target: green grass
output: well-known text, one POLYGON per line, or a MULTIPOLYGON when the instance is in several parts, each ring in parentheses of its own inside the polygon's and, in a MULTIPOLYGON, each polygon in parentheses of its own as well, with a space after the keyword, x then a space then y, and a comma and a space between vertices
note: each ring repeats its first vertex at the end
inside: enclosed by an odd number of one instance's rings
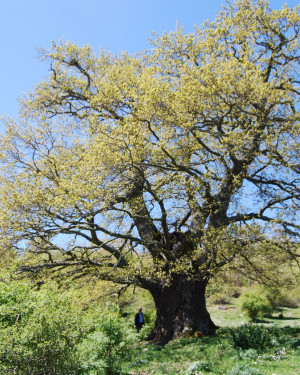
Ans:
POLYGON ((213 319, 221 328, 215 336, 211 337, 189 338, 182 338, 175 340, 164 346, 157 346, 144 342, 137 342, 135 360, 130 366, 130 375, 146 375, 150 374, 163 375, 180 374, 199 375, 206 374, 215 375, 219 374, 252 375, 251 368, 254 368, 257 373, 264 375, 300 375, 300 346, 294 348, 290 345, 300 338, 300 308, 294 309, 281 309, 284 319, 278 319, 279 311, 274 313, 272 318, 266 319, 259 324, 267 326, 274 326, 278 328, 278 335, 275 346, 261 352, 251 349, 244 351, 234 349, 229 339, 228 328, 236 327, 248 321, 235 306, 226 306, 226 310, 220 309, 216 306, 210 306, 210 312, 213 319), (245 369, 237 371, 233 372, 234 368, 245 369))

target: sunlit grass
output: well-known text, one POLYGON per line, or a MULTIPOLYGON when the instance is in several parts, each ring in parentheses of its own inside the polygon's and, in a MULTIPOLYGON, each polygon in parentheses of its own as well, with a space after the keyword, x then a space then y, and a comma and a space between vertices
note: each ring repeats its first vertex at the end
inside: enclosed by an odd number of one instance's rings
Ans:
POLYGON ((275 346, 262 351, 253 350, 243 351, 234 349, 229 340, 229 336, 226 328, 235 327, 248 322, 247 318, 241 314, 238 308, 232 304, 221 310, 216 306, 210 306, 210 312, 215 322, 222 327, 214 337, 182 338, 175 340, 164 346, 156 346, 150 343, 142 342, 137 345, 135 360, 131 365, 130 370, 131 375, 141 375, 154 374, 159 375, 192 374, 197 375, 208 374, 213 375, 242 374, 251 375, 251 368, 263 375, 299 375, 300 361, 300 347, 292 347, 292 343, 300 339, 300 308, 294 309, 283 309, 275 312, 272 318, 265 319, 259 324, 279 327, 279 336, 275 338, 277 341, 275 346), (283 319, 278 318, 280 311, 283 315, 283 319), (239 372, 239 368, 244 370, 239 372))

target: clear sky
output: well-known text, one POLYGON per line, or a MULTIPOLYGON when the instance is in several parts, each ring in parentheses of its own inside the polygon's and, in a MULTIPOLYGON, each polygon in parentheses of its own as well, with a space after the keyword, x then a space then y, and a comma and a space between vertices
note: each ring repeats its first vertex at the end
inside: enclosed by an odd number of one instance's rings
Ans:
MULTIPOLYGON (((213 20, 217 11, 221 10, 224 0, 0 0, 0 38, 1 42, 0 75, 1 88, 0 105, 0 116, 8 115, 16 118, 18 111, 18 105, 17 98, 30 91, 33 86, 42 80, 48 73, 49 66, 37 59, 37 47, 49 48, 52 41, 66 40, 75 42, 79 45, 90 44, 96 52, 101 48, 115 52, 125 51, 133 52, 144 49, 149 47, 148 40, 153 31, 160 35, 164 32, 174 30, 177 22, 187 33, 193 31, 193 25, 199 25, 206 19, 213 20)), ((270 0, 271 8, 279 8, 285 3, 292 7, 300 4, 298 0, 270 0)))

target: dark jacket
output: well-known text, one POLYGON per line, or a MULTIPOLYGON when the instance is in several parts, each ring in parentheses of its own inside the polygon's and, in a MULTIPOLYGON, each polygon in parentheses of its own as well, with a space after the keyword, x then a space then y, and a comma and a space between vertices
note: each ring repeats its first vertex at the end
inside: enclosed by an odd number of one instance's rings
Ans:
POLYGON ((139 320, 139 311, 135 316, 134 321, 134 325, 137 327, 142 327, 140 326, 144 325, 144 318, 143 313, 141 313, 143 317, 143 321, 142 324, 139 320))

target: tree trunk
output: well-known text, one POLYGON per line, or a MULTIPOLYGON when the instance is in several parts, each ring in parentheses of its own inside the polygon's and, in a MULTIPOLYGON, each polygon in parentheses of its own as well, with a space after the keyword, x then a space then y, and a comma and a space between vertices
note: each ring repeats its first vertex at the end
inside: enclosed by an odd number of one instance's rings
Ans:
POLYGON ((197 331, 206 335, 214 334, 218 327, 213 323, 206 308, 205 292, 207 284, 207 280, 188 280, 181 278, 177 278, 168 286, 160 286, 151 292, 155 302, 157 315, 156 318, 155 326, 152 332, 151 337, 155 343, 164 344, 173 339, 181 335, 187 334, 193 334, 197 331))

